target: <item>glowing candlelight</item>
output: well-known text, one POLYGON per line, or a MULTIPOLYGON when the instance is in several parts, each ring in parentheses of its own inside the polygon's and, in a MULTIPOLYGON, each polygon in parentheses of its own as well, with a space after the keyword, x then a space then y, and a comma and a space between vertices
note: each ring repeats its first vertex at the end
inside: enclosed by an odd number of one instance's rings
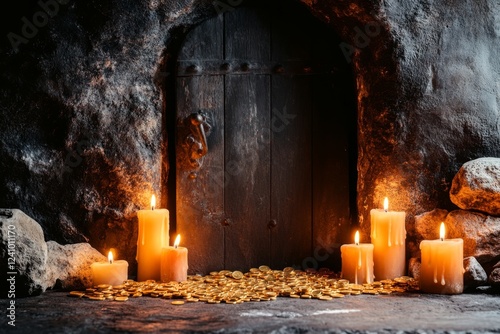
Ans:
POLYGON ((440 238, 435 240, 423 240, 420 244, 421 255, 420 290, 424 292, 446 294, 459 294, 463 292, 463 271, 463 241, 461 238, 453 239, 445 239, 445 226, 443 221, 440 226, 440 238))
POLYGON ((180 234, 178 234, 175 240, 173 248, 172 246, 162 248, 161 257, 161 282, 167 282, 174 281, 178 282, 187 281, 188 259, 188 252, 187 248, 183 247, 179 247, 180 239, 180 234))
POLYGON ((174 242, 174 248, 175 248, 177 249, 180 243, 180 234, 178 234, 174 242))
POLYGON ((348 280, 352 283, 358 284, 367 283, 373 283, 373 244, 364 243, 360 243, 359 231, 356 231, 354 239, 355 243, 353 244, 345 244, 341 246, 342 270, 342 277, 348 280))
POLYGON ((405 275, 405 266, 406 262, 405 251, 405 241, 406 237, 405 222, 405 211, 389 211, 389 200, 385 196, 383 205, 383 209, 373 209, 370 211, 371 225, 371 241, 374 246, 374 272, 376 280, 389 279, 393 279, 405 275))
POLYGON ((159 281, 161 278, 160 268, 161 268, 161 249, 169 244, 169 211, 166 209, 156 209, 156 197, 152 194, 151 201, 151 210, 140 210, 137 212, 139 223, 139 227, 137 243, 137 253, 136 257, 138 264, 138 272, 137 277, 138 281, 144 281, 150 279, 159 281))
POLYGON ((91 268, 93 280, 93 285, 96 286, 102 284, 108 284, 113 286, 123 284, 123 282, 127 280, 128 276, 128 262, 124 260, 120 260, 114 261, 111 249, 108 254, 108 261, 98 262, 91 264, 91 268))

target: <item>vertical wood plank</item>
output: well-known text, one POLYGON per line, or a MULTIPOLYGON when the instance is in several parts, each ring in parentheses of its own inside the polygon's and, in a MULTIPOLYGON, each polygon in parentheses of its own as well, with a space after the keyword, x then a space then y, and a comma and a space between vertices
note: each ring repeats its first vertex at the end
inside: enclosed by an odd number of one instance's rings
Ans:
POLYGON ((223 59, 224 46, 223 41, 223 16, 219 16, 202 22, 188 33, 178 56, 178 60, 191 60, 195 61, 198 60, 223 59))
POLYGON ((307 13, 292 5, 286 4, 290 7, 285 10, 281 6, 274 5, 274 13, 272 21, 272 59, 278 62, 282 61, 301 60, 307 60, 311 59, 311 40, 312 38, 309 24, 311 20, 307 13))
MULTIPOLYGON (((220 270, 224 264, 224 232, 221 222, 224 210, 224 180, 223 176, 224 166, 224 110, 223 101, 224 89, 222 76, 195 76, 177 78, 178 85, 177 94, 177 114, 179 120, 187 117, 193 112, 203 109, 209 111, 209 122, 212 126, 211 133, 207 139, 209 152, 204 158, 203 164, 197 172, 197 178, 193 180, 189 176, 190 170, 179 168, 179 162, 176 176, 177 190, 177 232, 182 234, 182 244, 189 249, 189 272, 205 274, 213 270, 220 270)), ((180 149, 180 143, 177 143, 177 149, 180 149)))
POLYGON ((271 264, 277 268, 285 266, 300 266, 304 260, 311 255, 312 206, 311 201, 311 120, 311 77, 299 76, 292 78, 285 76, 272 76, 272 106, 271 127, 272 133, 271 178, 271 217, 277 220, 277 225, 272 231, 272 238, 271 251, 272 257, 271 264))
POLYGON ((226 59, 248 61, 257 60, 270 60, 270 45, 271 41, 270 20, 270 12, 261 9, 250 7, 242 7, 237 10, 225 13, 225 55, 226 59))
POLYGON ((256 76, 252 75, 238 76, 226 76, 226 112, 225 119, 226 133, 225 150, 226 154, 225 163, 226 176, 225 201, 225 214, 231 221, 231 225, 226 227, 225 240, 225 246, 226 268, 232 270, 246 270, 264 264, 268 264, 270 259, 270 238, 268 226, 270 210, 270 152, 269 109, 270 105, 269 88, 269 76, 263 75, 256 76))
POLYGON ((349 168, 356 168, 349 165, 348 149, 349 151, 348 133, 350 129, 348 121, 350 117, 342 104, 345 100, 340 90, 335 84, 335 79, 331 75, 314 76, 313 103, 313 192, 312 196, 313 206, 313 244, 314 256, 319 266, 328 267, 337 271, 340 271, 340 244, 353 241, 345 240, 349 232, 350 222, 349 183, 349 168))
POLYGON ((310 26, 317 33, 312 33, 311 38, 314 62, 331 64, 336 70, 330 75, 318 75, 314 77, 313 112, 313 242, 314 254, 319 266, 328 267, 337 271, 341 269, 340 244, 352 242, 352 225, 357 219, 356 207, 357 157, 357 144, 356 139, 357 125, 355 85, 351 68, 338 46, 341 41, 330 29, 317 22, 313 22, 310 26))
MULTIPOLYGON (((311 174, 311 94, 310 79, 302 76, 287 76, 273 75, 272 80, 272 107, 271 128, 273 132, 272 150, 271 217, 277 220, 277 226, 272 231, 272 242, 271 246, 273 267, 295 266, 301 267, 304 261, 312 255, 311 248, 312 216, 311 189, 312 185, 311 174)), ((287 8, 285 15, 282 8, 275 6, 272 21, 272 60, 277 63, 295 60, 310 60, 310 46, 307 25, 296 24, 303 21, 305 16, 299 15, 295 7, 287 8)))

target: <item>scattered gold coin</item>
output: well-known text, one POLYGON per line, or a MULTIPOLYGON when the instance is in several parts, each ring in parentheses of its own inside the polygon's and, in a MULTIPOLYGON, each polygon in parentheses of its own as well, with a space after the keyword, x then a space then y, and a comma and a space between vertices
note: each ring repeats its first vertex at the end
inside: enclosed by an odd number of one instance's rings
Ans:
POLYGON ((80 298, 84 296, 86 294, 80 291, 71 291, 69 294, 70 297, 75 297, 80 298))
POLYGON ((95 301, 102 301, 107 300, 103 297, 99 297, 89 296, 89 299, 95 301))
POLYGON ((241 279, 243 277, 243 273, 240 271, 233 271, 231 275, 234 279, 241 279))
POLYGON ((185 304, 185 302, 181 300, 174 300, 176 301, 172 301, 171 304, 174 305, 181 305, 185 304))
POLYGON ((181 305, 185 303, 203 302, 213 304, 219 303, 236 304, 247 302, 270 301, 275 300, 279 297, 288 297, 296 299, 317 299, 326 301, 338 298, 363 294, 379 295, 386 295, 419 290, 418 281, 408 276, 399 277, 393 280, 382 280, 371 283, 357 284, 351 283, 347 280, 338 278, 335 273, 326 268, 301 270, 287 267, 282 270, 273 270, 269 266, 263 265, 256 268, 250 268, 249 272, 223 270, 213 271, 208 275, 189 275, 186 282, 159 282, 152 280, 137 282, 133 280, 126 280, 121 284, 114 286, 102 284, 80 291, 70 291, 67 296, 75 298, 84 298, 95 301, 113 300, 120 301, 126 301, 132 297, 136 298, 143 297, 169 299, 173 305, 181 305))

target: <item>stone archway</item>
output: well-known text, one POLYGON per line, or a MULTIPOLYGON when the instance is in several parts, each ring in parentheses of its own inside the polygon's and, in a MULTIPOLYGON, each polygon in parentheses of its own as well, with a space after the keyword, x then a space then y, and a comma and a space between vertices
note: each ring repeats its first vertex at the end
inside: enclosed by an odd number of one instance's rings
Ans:
MULTIPOLYGON (((162 189, 162 170, 168 171, 167 135, 163 126, 171 101, 161 94, 172 53, 171 47, 187 28, 217 13, 213 0, 156 1, 145 1, 125 0, 120 2, 106 1, 69 2, 15 52, 4 38, 0 73, 2 77, 0 139, 0 206, 20 208, 43 225, 46 238, 65 243, 88 241, 104 254, 109 247, 118 247, 119 257, 134 262, 137 218, 136 211, 147 206, 152 192, 157 193, 166 207, 168 202, 166 189, 162 189)), ((393 208, 407 211, 410 227, 413 215, 436 207, 453 208, 448 197, 449 183, 461 164, 478 156, 500 156, 500 138, 497 118, 499 99, 497 85, 499 78, 498 23, 500 8, 483 1, 450 6, 434 1, 422 3, 408 0, 395 2, 304 0, 303 4, 320 20, 335 28, 344 41, 354 47, 351 54, 358 90, 358 208, 361 228, 367 238, 369 209, 379 206, 383 196, 389 196, 393 208), (482 18, 479 26, 474 18, 482 18)), ((28 7, 11 14, 11 25, 3 32, 23 33, 23 15, 29 19, 44 8, 28 7)), ((237 1, 219 1, 231 5, 237 1)))
MULTIPOLYGON (((133 273, 135 252, 129 245, 134 244, 136 236, 136 210, 147 206, 152 191, 161 199, 163 207, 167 207, 170 200, 166 189, 161 186, 168 175, 169 167, 167 163, 169 135, 163 125, 167 121, 171 101, 161 94, 170 70, 169 66, 175 44, 191 27, 206 18, 218 14, 217 2, 199 1, 164 4, 159 2, 110 4, 102 3, 97 12, 92 3, 71 5, 46 28, 52 35, 40 32, 38 38, 46 47, 34 40, 12 56, 13 61, 23 62, 23 56, 33 52, 39 52, 41 61, 33 66, 46 76, 33 79, 44 99, 36 98, 28 113, 36 113, 36 102, 41 109, 54 107, 68 120, 55 129, 62 136, 49 143, 49 150, 41 150, 40 161, 51 167, 44 169, 34 166, 27 166, 26 174, 34 182, 17 193, 7 185, 3 202, 11 206, 18 206, 39 221, 44 226, 47 238, 63 243, 87 240, 102 253, 112 247, 117 249, 119 257, 129 260, 133 273), (84 33, 80 40, 73 38, 72 32, 61 29, 71 22, 84 33), (53 184, 47 188, 33 184, 53 184), (93 48, 87 49, 86 43, 91 43, 93 48), (89 18, 89 13, 94 14, 94 20, 89 18), (49 171, 54 168, 63 172, 49 171), (73 73, 70 79, 66 73, 73 73)), ((382 23, 373 24, 375 19, 369 13, 376 9, 369 5, 315 3, 303 3, 318 19, 335 28, 347 43, 343 46, 357 73, 360 115, 366 115, 365 106, 369 104, 371 85, 368 80, 364 80, 365 62, 373 63, 374 53, 365 51, 388 47, 371 32, 370 41, 358 41, 366 27, 380 26, 380 37, 385 34, 382 23)), ((43 118, 35 118, 36 132, 43 137, 50 133, 43 118)), ((24 175, 13 173, 4 184, 22 184, 24 175)), ((231 10, 235 2, 225 2, 224 10, 231 10)), ((28 82, 29 73, 19 75, 22 81, 28 82)), ((14 165, 25 166, 26 160, 17 160, 14 165)), ((31 145, 33 139, 28 137, 22 140, 31 145)), ((363 133, 360 133, 360 147, 363 146, 363 133)), ((25 148, 23 154, 33 154, 25 148)))

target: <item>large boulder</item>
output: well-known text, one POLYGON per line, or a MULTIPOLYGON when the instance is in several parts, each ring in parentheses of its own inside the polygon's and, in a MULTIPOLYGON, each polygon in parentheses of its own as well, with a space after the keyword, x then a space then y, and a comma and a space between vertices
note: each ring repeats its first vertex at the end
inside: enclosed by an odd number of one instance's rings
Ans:
MULTIPOLYGON (((445 221, 447 216, 449 212, 443 209, 434 209, 434 210, 415 216, 415 228, 416 236, 419 241, 427 239, 435 239, 439 238, 439 231, 440 223, 445 221)), ((412 255, 418 257, 416 253, 412 255)))
POLYGON ((464 257, 474 256, 481 265, 490 264, 500 258, 500 217, 489 216, 481 213, 462 210, 455 210, 448 213, 444 210, 439 209, 415 216, 415 229, 418 241, 439 238, 439 227, 441 222, 445 222, 446 232, 445 238, 462 238, 464 242, 464 257))
POLYGON ((500 216, 500 158, 486 157, 473 160, 463 164, 458 172, 453 179, 450 191, 450 198, 452 202, 462 209, 467 210, 476 210, 484 212, 490 215, 500 216))
POLYGON ((16 209, 0 209, 0 260, 2 271, 1 270, 0 288, 2 292, 2 297, 7 297, 8 291, 13 291, 16 297, 22 297, 38 295, 44 291, 47 287, 44 277, 45 269, 47 258, 47 246, 44 239, 44 235, 40 225, 20 210, 16 209))
POLYGON ((17 209, 0 209, 0 237, 2 241, 0 245, 0 254, 1 268, 8 268, 2 271, 1 285, 2 297, 8 297, 9 291, 13 291, 16 297, 24 297, 38 295, 48 289, 56 288, 65 289, 79 289, 92 286, 91 264, 95 262, 107 261, 106 257, 87 243, 61 245, 53 241, 45 242, 44 234, 40 225, 22 211, 17 209))
POLYGON ((84 243, 61 245, 53 241, 47 241, 48 254, 46 272, 46 277, 47 285, 52 288, 60 288, 65 290, 74 289, 80 289, 87 288, 92 286, 92 278, 91 263, 98 262, 108 261, 106 257, 95 249, 91 247, 89 243, 84 243))

